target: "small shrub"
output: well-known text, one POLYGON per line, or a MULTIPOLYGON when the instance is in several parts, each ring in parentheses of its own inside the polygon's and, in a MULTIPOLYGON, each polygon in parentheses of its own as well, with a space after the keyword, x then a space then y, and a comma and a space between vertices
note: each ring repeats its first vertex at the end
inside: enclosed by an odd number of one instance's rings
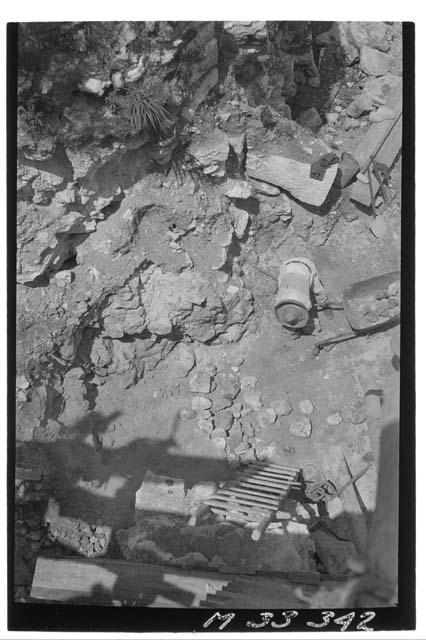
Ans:
POLYGON ((136 134, 145 131, 151 135, 163 137, 171 134, 175 125, 175 118, 158 100, 146 94, 142 87, 132 87, 112 94, 106 99, 115 122, 114 128, 118 136, 123 137, 136 134))
POLYGON ((133 95, 130 106, 130 125, 133 132, 137 133, 143 130, 149 130, 162 135, 166 135, 171 132, 175 121, 172 115, 169 111, 159 104, 151 99, 142 95, 138 96, 133 95))

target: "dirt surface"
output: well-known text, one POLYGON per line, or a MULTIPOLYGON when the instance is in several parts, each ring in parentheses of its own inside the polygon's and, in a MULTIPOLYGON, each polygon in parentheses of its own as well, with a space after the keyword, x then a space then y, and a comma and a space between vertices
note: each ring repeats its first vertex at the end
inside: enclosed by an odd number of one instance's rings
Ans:
MULTIPOLYGON (((345 452, 352 475, 375 460, 363 376, 367 371, 376 389, 382 390, 394 374, 390 342, 399 330, 398 326, 370 335, 358 335, 315 352, 314 342, 352 329, 343 310, 313 310, 309 325, 301 332, 284 330, 273 313, 279 265, 293 256, 312 259, 329 300, 341 302, 344 289, 357 282, 400 269, 400 164, 397 160, 390 176, 390 204, 378 206, 386 230, 379 239, 371 231, 371 211, 350 202, 350 189, 332 187, 322 207, 314 208, 290 197, 284 190, 246 179, 246 154, 252 150, 262 157, 278 155, 309 164, 332 151, 342 152, 369 135, 368 113, 348 123, 347 108, 358 95, 365 76, 355 61, 349 66, 341 60, 354 49, 319 46, 316 38, 312 49, 299 51, 294 43, 284 52, 299 64, 298 91, 278 108, 276 98, 260 99, 258 79, 237 83, 226 76, 217 94, 193 111, 186 157, 167 172, 151 162, 160 158, 158 148, 132 139, 136 148, 105 146, 87 172, 83 152, 76 158, 68 149, 66 159, 58 160, 54 173, 82 172, 77 183, 51 185, 41 207, 32 203, 35 175, 23 174, 22 203, 18 219, 22 239, 18 263, 18 450, 27 462, 36 450, 48 460, 49 473, 37 509, 50 501, 43 528, 47 536, 46 548, 98 556, 123 554, 115 534, 135 526, 135 497, 147 473, 183 480, 184 492, 209 481, 218 486, 233 477, 237 466, 248 462, 243 444, 253 460, 262 459, 302 469, 306 479, 342 481, 345 476, 333 474, 327 459, 335 449, 345 452), (313 129, 294 122, 309 107, 317 108, 323 124, 313 129), (285 399, 292 409, 277 416, 275 409, 285 399), (300 432, 300 421, 311 427, 307 435, 300 432)), ((374 465, 359 483, 363 516, 368 524, 375 507, 376 469, 374 465)), ((349 533, 351 519, 347 504, 335 499, 327 513, 335 523, 334 538, 349 533)), ((303 544, 296 535, 298 553, 306 558, 304 567, 325 572, 325 564, 306 542, 311 534, 303 523, 303 544)), ((393 62, 391 73, 399 74, 400 41, 397 25, 383 27, 393 62)), ((239 44, 243 60, 249 45, 232 25, 228 29, 239 44)), ((296 512, 297 500, 287 504, 293 524, 305 522, 296 512)), ((331 28, 331 23, 317 23, 313 38, 331 28)), ((151 512, 167 516, 168 508, 160 504, 151 512)), ((31 161, 24 170, 31 173, 40 165, 31 161)))

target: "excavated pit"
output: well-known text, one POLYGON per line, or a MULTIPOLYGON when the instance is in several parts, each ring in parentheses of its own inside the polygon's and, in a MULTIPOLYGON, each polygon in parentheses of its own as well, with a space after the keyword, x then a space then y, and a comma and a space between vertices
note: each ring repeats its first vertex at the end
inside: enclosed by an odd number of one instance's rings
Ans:
MULTIPOLYGON (((359 94, 367 73, 360 69, 356 43, 323 44, 321 23, 252 23, 203 23, 199 29, 164 23, 115 23, 113 37, 122 62, 91 60, 93 84, 81 71, 76 95, 66 95, 52 64, 61 52, 57 43, 36 70, 19 69, 22 100, 26 105, 43 81, 66 115, 53 136, 30 136, 27 120, 17 141, 22 150, 18 167, 17 364, 16 599, 27 602, 37 554, 122 558, 170 566, 268 574, 300 571, 331 578, 353 575, 347 560, 363 553, 376 499, 376 464, 357 483, 358 507, 347 499, 334 499, 324 508, 294 497, 282 506, 287 516, 271 525, 259 543, 253 542, 246 528, 210 517, 196 528, 188 527, 189 515, 205 494, 234 476, 237 467, 261 459, 303 469, 307 480, 340 479, 348 472, 336 460, 343 450, 352 475, 374 459, 366 396, 360 377, 366 370, 378 388, 384 388, 394 373, 390 340, 398 328, 334 345, 312 358, 312 345, 317 339, 349 328, 343 311, 318 311, 312 324, 299 334, 282 329, 274 315, 275 280, 282 262, 297 255, 313 260, 330 300, 339 300, 348 284, 400 268, 400 161, 392 169, 390 205, 381 207, 386 232, 379 238, 370 231, 370 214, 350 201, 348 190, 333 186, 319 208, 283 189, 247 176, 248 156, 272 157, 278 155, 309 164, 330 151, 341 153, 369 133, 368 114, 349 123, 343 112, 359 94), (116 132, 108 96, 116 73, 135 73, 144 53, 142 83, 160 77, 169 108, 187 135, 181 157, 148 132, 116 132), (308 108, 316 107, 319 122, 305 116, 308 108), (185 89, 191 99, 175 97, 185 89), (327 526, 317 525, 325 514, 327 526)), ((362 44, 387 52, 386 71, 374 78, 379 85, 389 74, 389 87, 401 72, 399 24, 384 25, 377 35, 364 28, 362 44)), ((73 44, 66 56, 84 58, 85 25, 61 26, 73 44)))

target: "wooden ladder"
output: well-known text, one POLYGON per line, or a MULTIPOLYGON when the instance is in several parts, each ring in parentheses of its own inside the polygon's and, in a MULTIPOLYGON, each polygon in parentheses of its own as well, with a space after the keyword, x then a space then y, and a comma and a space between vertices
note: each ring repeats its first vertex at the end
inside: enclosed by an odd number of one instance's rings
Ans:
POLYGON ((212 496, 204 500, 191 517, 189 521, 189 526, 196 526, 202 517, 210 511, 227 519, 235 522, 256 523, 251 536, 254 541, 258 541, 279 510, 281 502, 288 494, 291 488, 301 488, 302 484, 301 470, 268 462, 257 462, 249 465, 238 471, 234 480, 228 483, 212 496))

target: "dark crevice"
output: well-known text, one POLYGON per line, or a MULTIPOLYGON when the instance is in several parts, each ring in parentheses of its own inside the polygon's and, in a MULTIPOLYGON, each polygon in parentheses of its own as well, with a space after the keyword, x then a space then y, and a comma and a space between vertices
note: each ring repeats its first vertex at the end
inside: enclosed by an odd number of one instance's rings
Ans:
POLYGON ((70 270, 76 267, 78 263, 77 264, 77 260, 76 255, 77 257, 76 251, 73 251, 69 257, 63 262, 61 266, 56 272, 60 272, 70 270))

